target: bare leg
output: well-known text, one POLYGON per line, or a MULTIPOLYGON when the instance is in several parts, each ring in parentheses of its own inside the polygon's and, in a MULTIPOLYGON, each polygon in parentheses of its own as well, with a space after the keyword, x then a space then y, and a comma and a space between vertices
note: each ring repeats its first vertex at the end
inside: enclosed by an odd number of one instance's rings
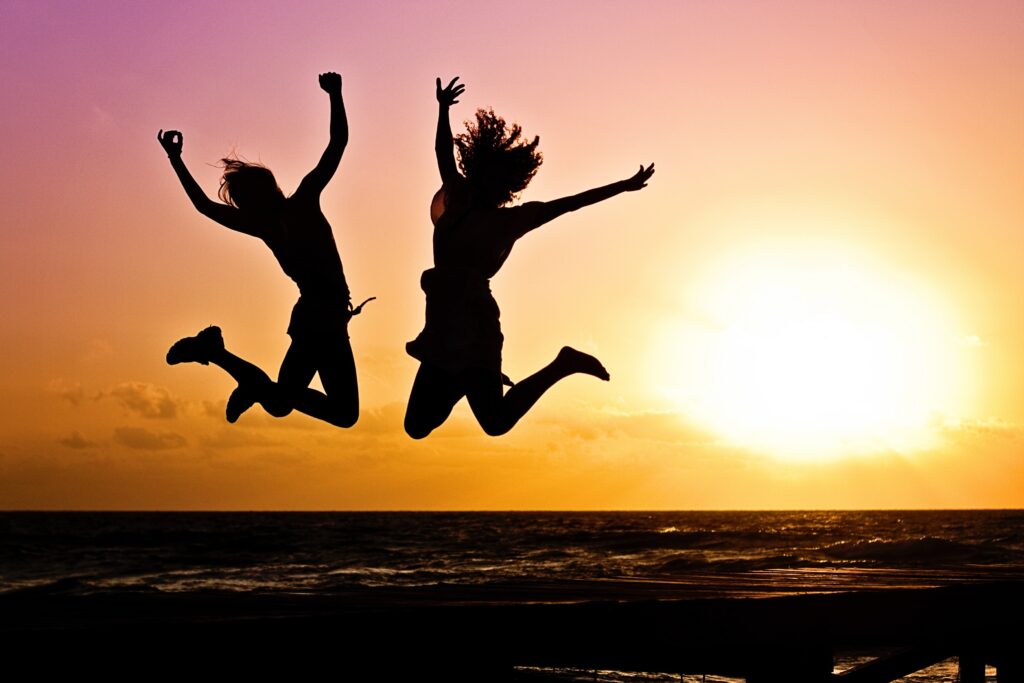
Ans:
POLYGON ((225 370, 239 385, 228 400, 227 418, 231 423, 256 402, 260 403, 268 413, 276 417, 286 416, 295 409, 340 427, 352 427, 358 416, 358 397, 354 362, 347 337, 333 349, 323 345, 293 342, 282 365, 278 383, 273 382, 267 374, 257 366, 226 350, 219 328, 207 328, 194 337, 186 338, 176 343, 168 353, 168 362, 172 364, 187 362, 211 363, 225 370), (322 364, 321 378, 331 397, 308 387, 318 368, 317 363, 322 364))
POLYGON ((231 423, 235 423, 241 415, 255 403, 260 402, 269 414, 279 417, 289 414, 291 409, 286 398, 266 373, 253 364, 233 354, 225 349, 221 349, 209 357, 210 362, 224 369, 239 384, 229 397, 226 409, 226 418, 231 423))
POLYGON ((225 349, 221 349, 210 356, 210 363, 222 368, 239 384, 256 384, 272 383, 270 376, 254 364, 241 358, 225 349))
POLYGON ((298 341, 293 341, 286 355, 279 372, 277 386, 279 390, 260 402, 273 415, 287 414, 293 409, 342 428, 352 427, 358 419, 359 411, 358 387, 355 365, 350 345, 346 338, 343 344, 336 344, 334 349, 320 344, 298 341), (326 393, 312 389, 308 385, 318 371, 326 393))
MULTIPOLYGON (((360 407, 356 367, 350 343, 346 336, 343 343, 337 343, 333 349, 324 349, 321 354, 321 359, 318 363, 318 372, 326 394, 314 391, 305 395, 322 404, 323 399, 329 399, 331 405, 329 410, 333 417, 331 423, 344 428, 352 427, 358 420, 360 407)), ((296 403, 296 409, 312 415, 307 408, 296 403)))
POLYGON ((444 371, 424 362, 417 373, 407 406, 404 424, 407 434, 414 439, 422 439, 446 421, 455 405, 465 394, 460 377, 444 371))
POLYGON ((195 336, 181 339, 170 348, 166 357, 167 362, 172 365, 187 362, 197 362, 205 365, 212 363, 227 371, 240 385, 256 386, 271 382, 270 377, 257 366, 229 352, 225 348, 220 327, 212 326, 201 331, 195 336))
POLYGON ((564 346, 554 361, 537 372, 518 383, 502 395, 501 373, 494 371, 473 371, 468 380, 466 394, 473 412, 484 431, 491 436, 503 435, 512 429, 546 391, 559 381, 573 374, 579 373, 588 374, 607 381, 610 375, 595 357, 564 346))

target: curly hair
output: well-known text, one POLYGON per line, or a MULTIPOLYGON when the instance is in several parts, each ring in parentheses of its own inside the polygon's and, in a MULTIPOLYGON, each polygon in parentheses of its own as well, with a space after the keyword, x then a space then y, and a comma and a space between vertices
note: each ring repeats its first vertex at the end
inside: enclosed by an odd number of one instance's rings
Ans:
POLYGON ((222 158, 220 163, 224 170, 217 196, 226 203, 237 207, 261 204, 283 195, 272 172, 261 164, 243 161, 236 158, 222 158))
POLYGON ((454 143, 458 150, 460 168, 472 190, 476 201, 485 206, 502 206, 513 200, 529 184, 544 159, 538 149, 539 136, 530 141, 523 138, 521 127, 517 124, 507 125, 503 118, 496 115, 492 109, 477 109, 474 122, 466 121, 467 132, 455 136, 454 143))

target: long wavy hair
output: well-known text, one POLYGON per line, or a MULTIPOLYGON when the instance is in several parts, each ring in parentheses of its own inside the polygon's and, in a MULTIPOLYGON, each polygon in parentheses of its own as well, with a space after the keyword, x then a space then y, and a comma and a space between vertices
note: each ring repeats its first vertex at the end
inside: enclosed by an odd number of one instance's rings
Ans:
POLYGON ((539 135, 528 141, 523 137, 521 127, 517 124, 509 125, 491 109, 477 109, 474 122, 466 121, 467 132, 455 136, 454 143, 458 151, 459 166, 473 193, 475 203, 490 207, 499 207, 511 202, 529 184, 544 159, 538 149, 539 135))
POLYGON ((223 158, 220 163, 224 170, 218 192, 219 198, 226 203, 239 208, 251 208, 269 205, 284 197, 283 193, 270 170, 261 164, 243 161, 236 158, 223 158))

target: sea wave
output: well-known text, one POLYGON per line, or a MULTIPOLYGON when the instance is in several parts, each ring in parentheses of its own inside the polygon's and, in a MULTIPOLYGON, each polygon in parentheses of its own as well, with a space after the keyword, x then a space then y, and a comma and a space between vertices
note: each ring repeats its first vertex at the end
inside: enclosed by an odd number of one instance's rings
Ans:
POLYGON ((865 562, 890 565, 943 565, 951 563, 1002 563, 1019 558, 1019 553, 1007 547, 991 543, 974 543, 927 536, 913 539, 888 539, 878 538, 839 542, 823 548, 821 554, 835 560, 865 562))
POLYGON ((763 571, 836 569, 961 570, 980 576, 1024 569, 1024 513, 1011 511, 954 512, 851 512, 465 513, 0 513, 0 591, 201 591, 333 591, 364 587, 409 587, 448 584, 492 585, 503 581, 674 578, 707 573, 723 576, 763 571))

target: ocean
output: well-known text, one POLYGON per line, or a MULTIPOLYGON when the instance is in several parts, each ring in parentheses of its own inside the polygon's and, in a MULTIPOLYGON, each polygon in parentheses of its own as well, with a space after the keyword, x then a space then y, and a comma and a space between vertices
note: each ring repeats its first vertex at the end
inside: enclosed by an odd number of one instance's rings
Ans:
MULTIPOLYGON (((1024 511, 797 511, 789 512, 374 512, 360 513, 0 512, 0 593, 116 594, 149 591, 178 594, 203 593, 371 594, 378 589, 428 590, 437 588, 499 594, 517 586, 629 581, 670 587, 675 596, 712 597, 843 591, 870 588, 933 586, 996 580, 1024 580, 1024 511)), ((522 670, 527 679, 680 681, 678 674, 522 670)), ((956 680, 955 662, 945 662, 905 680, 928 682, 956 680)), ((848 658, 836 660, 839 669, 855 662, 848 658)), ((707 676, 707 682, 732 680, 707 676)))

